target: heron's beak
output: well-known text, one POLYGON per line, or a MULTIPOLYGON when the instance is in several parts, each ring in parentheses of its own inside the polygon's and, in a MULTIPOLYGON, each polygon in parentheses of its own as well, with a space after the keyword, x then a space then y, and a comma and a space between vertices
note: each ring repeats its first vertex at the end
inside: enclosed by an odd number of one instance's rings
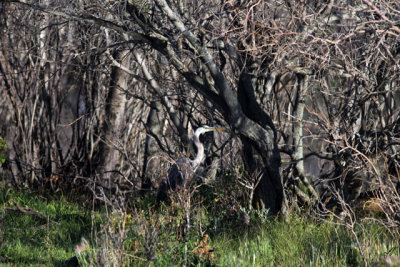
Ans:
POLYGON ((223 131, 225 129, 221 128, 216 128, 213 130, 218 131, 223 131))

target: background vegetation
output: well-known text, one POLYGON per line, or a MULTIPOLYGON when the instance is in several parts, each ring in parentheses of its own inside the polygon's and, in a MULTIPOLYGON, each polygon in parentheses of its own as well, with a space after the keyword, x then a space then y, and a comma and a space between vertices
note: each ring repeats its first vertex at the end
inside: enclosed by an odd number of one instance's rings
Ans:
POLYGON ((300 265, 344 265, 397 264, 398 249, 400 153, 400 64, 400 4, 395 0, 325 1, 206 1, 143 0, 71 2, 60 0, 27 1, 3 0, 0 4, 0 108, 1 239, 0 261, 12 263, 64 264, 68 258, 87 265, 300 265), (203 135, 206 152, 204 163, 186 185, 171 195, 169 201, 157 206, 154 199, 157 189, 177 159, 196 154, 190 138, 194 129, 204 124, 225 128, 224 132, 203 135))

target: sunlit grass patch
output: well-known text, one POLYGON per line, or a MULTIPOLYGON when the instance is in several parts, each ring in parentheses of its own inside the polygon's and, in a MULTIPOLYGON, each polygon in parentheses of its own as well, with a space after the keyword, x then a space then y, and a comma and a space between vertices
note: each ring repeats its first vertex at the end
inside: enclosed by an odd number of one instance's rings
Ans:
POLYGON ((216 236, 212 244, 216 249, 216 265, 227 266, 360 266, 380 262, 388 255, 396 256, 400 255, 398 238, 382 226, 365 221, 360 224, 355 231, 358 237, 359 244, 352 232, 345 226, 328 222, 322 222, 311 218, 301 217, 291 217, 289 221, 279 220, 272 220, 267 223, 251 227, 242 232, 230 232, 216 236))
POLYGON ((91 232, 93 223, 91 213, 87 210, 75 203, 72 203, 61 197, 50 200, 24 192, 16 192, 9 190, 4 190, 0 192, 0 210, 1 214, 0 221, 0 230, 2 234, 2 241, 0 249, 0 261, 14 263, 38 264, 51 265, 55 263, 63 261, 75 255, 74 246, 78 243, 82 236, 89 236, 91 232))

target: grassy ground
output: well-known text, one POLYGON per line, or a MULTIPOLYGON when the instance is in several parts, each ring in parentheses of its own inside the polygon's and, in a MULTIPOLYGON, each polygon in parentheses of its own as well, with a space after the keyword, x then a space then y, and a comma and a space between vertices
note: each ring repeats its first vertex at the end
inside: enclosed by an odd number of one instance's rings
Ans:
POLYGON ((27 193, 15 192, 11 190, 2 190, 0 193, 0 233, 1 237, 0 258, 0 262, 36 265, 52 265, 65 260, 74 255, 74 246, 78 243, 82 236, 90 236, 94 225, 100 223, 99 217, 95 217, 92 221, 91 211, 83 209, 78 204, 69 202, 61 197, 54 200, 49 200, 27 193))
POLYGON ((104 256, 110 261, 122 262, 129 266, 141 266, 145 265, 160 266, 184 265, 247 266, 350 266, 375 265, 389 255, 395 257, 400 256, 400 242, 399 237, 384 227, 370 221, 362 221, 352 229, 332 222, 323 222, 310 218, 293 215, 286 220, 269 218, 254 214, 253 223, 249 226, 244 226, 237 220, 225 220, 214 217, 203 210, 194 215, 194 223, 189 235, 182 235, 179 209, 159 211, 144 210, 136 211, 135 215, 115 212, 111 213, 85 208, 62 197, 50 200, 27 193, 4 190, 0 192, 0 262, 21 265, 51 265, 58 264, 75 255, 74 248, 83 236, 89 240, 91 247, 85 255, 80 257, 82 265, 96 264, 100 266, 104 264, 104 256))
POLYGON ((293 217, 288 222, 276 221, 255 227, 252 231, 248 231, 244 234, 238 233, 218 236, 213 243, 218 248, 217 252, 218 264, 224 266, 350 266, 375 265, 380 262, 388 255, 399 255, 399 241, 397 237, 389 233, 384 227, 365 222, 357 226, 356 232, 359 240, 358 245, 355 237, 346 227, 325 222, 323 223, 299 217, 293 217))

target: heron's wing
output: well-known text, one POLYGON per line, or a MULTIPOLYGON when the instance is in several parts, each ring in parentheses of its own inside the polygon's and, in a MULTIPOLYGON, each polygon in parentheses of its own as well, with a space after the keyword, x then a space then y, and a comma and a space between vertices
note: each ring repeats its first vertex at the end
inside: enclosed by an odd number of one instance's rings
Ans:
POLYGON ((177 165, 179 169, 185 168, 188 166, 186 165, 191 165, 191 161, 192 162, 189 158, 185 157, 183 157, 176 161, 176 165, 177 165))
POLYGON ((189 158, 180 158, 176 163, 171 166, 167 179, 162 182, 159 187, 157 194, 157 203, 164 201, 168 198, 168 190, 175 190, 177 186, 181 186, 185 184, 186 180, 194 173, 192 164, 189 158))
POLYGON ((178 166, 175 164, 173 164, 170 169, 168 175, 167 179, 164 179, 159 186, 157 194, 157 203, 159 203, 163 201, 166 201, 168 197, 168 192, 169 190, 173 190, 175 189, 177 185, 179 185, 183 183, 183 179, 179 170, 178 166))
POLYGON ((173 164, 170 169, 168 177, 167 182, 168 189, 172 189, 173 191, 175 189, 177 185, 182 185, 184 180, 184 179, 180 170, 180 169, 177 164, 173 164))

